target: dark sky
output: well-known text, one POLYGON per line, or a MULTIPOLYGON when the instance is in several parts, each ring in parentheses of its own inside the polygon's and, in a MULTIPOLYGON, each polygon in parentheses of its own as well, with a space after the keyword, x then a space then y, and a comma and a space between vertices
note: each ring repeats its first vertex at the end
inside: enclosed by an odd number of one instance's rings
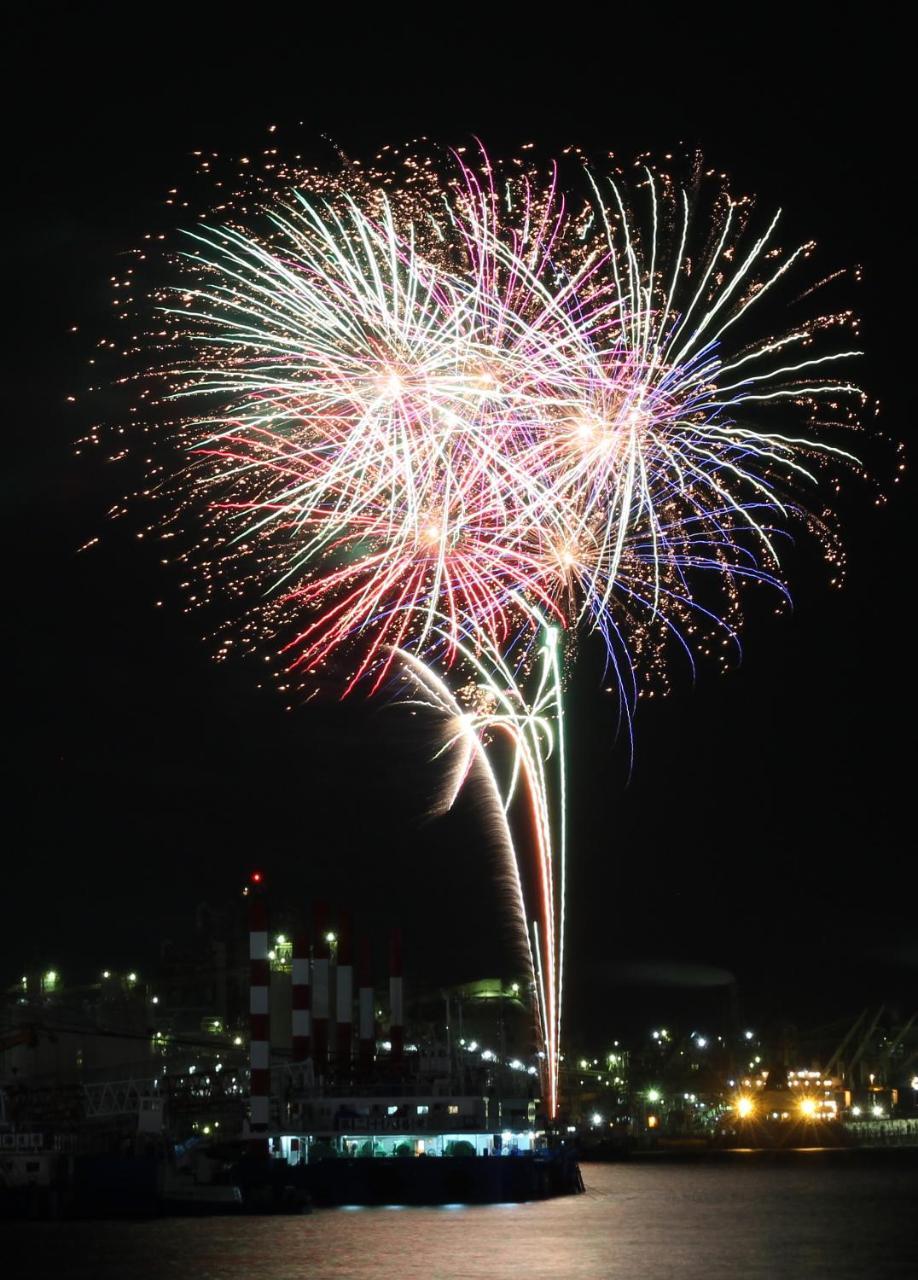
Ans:
MULTIPOLYGON (((494 862, 472 797, 449 820, 423 823, 427 749, 397 712, 333 703, 286 714, 251 663, 214 667, 153 548, 104 516, 138 472, 73 458, 70 444, 100 405, 64 399, 85 386, 92 336, 105 328, 110 277, 151 222, 163 219, 162 194, 189 172, 189 153, 200 146, 242 154, 273 123, 315 142, 326 132, 355 154, 422 133, 453 143, 479 133, 496 152, 530 139, 631 153, 697 145, 767 207, 785 206, 792 234, 819 238, 821 265, 864 264, 864 283, 851 297, 864 316, 862 381, 882 402, 881 428, 898 440, 910 434, 913 342, 905 305, 913 269, 906 163, 899 136, 908 87, 904 42, 886 28, 882 7, 827 5, 823 24, 782 6, 764 8, 754 30, 734 27, 737 7, 669 20, 585 22, 582 8, 546 21, 516 8, 495 33, 474 5, 443 31, 432 11, 359 25, 350 9, 317 22, 305 7, 266 6, 237 20, 225 6, 152 6, 129 20, 119 5, 37 5, 10 23, 4 139, 7 214, 4 546, 8 805, 0 981, 12 980, 31 962, 74 972, 151 963, 159 937, 200 899, 230 897, 256 862, 286 902, 344 901, 381 936, 388 920, 404 925, 410 973, 439 981, 512 969, 494 862), (74 549, 97 534, 101 545, 82 557, 74 549)), ((569 992, 572 1026, 609 1029, 644 1002, 615 984, 614 965, 643 962, 712 967, 737 975, 744 1012, 815 1022, 885 995, 902 1002, 917 988, 916 874, 910 848, 913 641, 906 615, 911 580, 910 492, 876 509, 871 488, 848 487, 842 498, 851 568, 844 593, 831 593, 812 555, 799 555, 793 617, 752 617, 743 667, 729 676, 679 674, 674 697, 640 711, 633 778, 588 660, 570 689, 572 854, 569 992)), ((863 445, 879 484, 888 490, 896 459, 889 445, 863 445)), ((646 992, 648 1010, 672 1006, 673 994, 646 992)))

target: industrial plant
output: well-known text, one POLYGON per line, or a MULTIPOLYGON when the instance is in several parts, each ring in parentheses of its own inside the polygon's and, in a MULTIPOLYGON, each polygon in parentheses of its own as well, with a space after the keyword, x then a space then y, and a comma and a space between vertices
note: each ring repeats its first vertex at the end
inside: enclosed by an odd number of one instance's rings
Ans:
POLYGON ((273 927, 262 873, 255 871, 235 904, 221 910, 200 907, 189 938, 164 944, 156 976, 104 968, 89 983, 73 984, 54 968, 25 975, 8 990, 0 1041, 0 1133, 3 1146, 0 1192, 49 1194, 54 1202, 86 1199, 129 1210, 147 1205, 297 1207, 313 1203, 523 1199, 571 1189, 578 1180, 569 1145, 548 1132, 540 1108, 541 1053, 532 1042, 531 995, 520 981, 487 980, 431 991, 419 984, 406 1004, 401 932, 394 928, 386 940, 387 973, 372 973, 370 937, 354 937, 350 915, 317 902, 308 916, 294 912, 290 931, 273 927))
POLYGON ((642 1037, 567 1053, 562 1061, 561 1111, 550 1123, 544 1103, 544 1059, 525 977, 488 978, 437 988, 406 966, 403 933, 396 926, 383 939, 355 931, 351 914, 318 901, 299 910, 273 902, 261 872, 256 870, 228 906, 199 906, 185 935, 166 941, 151 972, 100 967, 90 981, 73 982, 62 965, 25 973, 7 989, 0 1026, 0 1211, 36 1214, 254 1209, 291 1211, 326 1204, 496 1202, 536 1198, 580 1189, 577 1158, 618 1158, 643 1152, 744 1145, 909 1145, 918 1143, 918 1026, 892 1009, 863 1009, 847 1027, 826 1027, 815 1033, 651 1026, 642 1037))

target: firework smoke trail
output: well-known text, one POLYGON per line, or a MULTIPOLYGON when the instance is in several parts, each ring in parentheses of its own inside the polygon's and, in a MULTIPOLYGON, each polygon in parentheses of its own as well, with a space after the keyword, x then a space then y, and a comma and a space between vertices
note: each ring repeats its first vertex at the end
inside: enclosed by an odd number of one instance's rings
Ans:
POLYGON ((411 178, 395 181, 386 167, 333 179, 307 172, 263 201, 262 233, 248 220, 191 232, 181 279, 163 305, 179 356, 166 370, 171 404, 207 407, 178 427, 192 460, 181 478, 180 520, 186 504, 205 509, 208 531, 200 546, 207 594, 221 581, 235 598, 255 599, 242 634, 280 649, 288 686, 344 661, 343 690, 380 687, 397 662, 432 705, 456 722, 461 778, 475 757, 506 812, 518 784, 528 799, 532 830, 514 856, 534 858, 538 902, 527 912, 517 871, 514 909, 531 921, 533 977, 545 1054, 544 1081, 550 1114, 556 1114, 562 997, 565 874, 562 649, 571 656, 579 629, 600 635, 629 729, 634 701, 650 680, 663 678, 672 643, 690 657, 737 644, 744 583, 769 583, 786 595, 779 560, 780 537, 796 521, 820 537, 830 564, 841 556, 824 514, 811 515, 797 496, 829 463, 854 465, 851 456, 826 439, 826 428, 853 427, 861 392, 831 369, 857 351, 821 347, 826 333, 855 324, 848 310, 799 322, 786 333, 749 340, 750 324, 812 245, 785 252, 775 242, 777 215, 750 241, 751 206, 720 191, 700 245, 692 201, 669 177, 646 167, 633 184, 580 167, 571 192, 557 167, 491 160, 483 150, 470 159, 457 153, 446 177, 429 161, 405 161, 411 178), (512 744, 512 777, 504 787, 487 757, 487 744, 500 736, 512 744), (721 605, 695 593, 699 574, 717 586, 721 605), (629 212, 632 191, 645 201, 645 216, 629 212), (807 426, 787 428, 787 410, 807 426))
POLYGON ((451 726, 439 755, 457 751, 446 807, 451 807, 475 759, 501 812, 501 836, 508 858, 514 915, 527 942, 527 958, 545 1045, 545 1069, 549 1111, 553 1116, 557 1110, 560 1049, 566 829, 566 811, 561 683, 556 630, 537 617, 542 632, 535 692, 526 695, 499 651, 476 652, 460 643, 460 651, 477 682, 475 710, 464 710, 442 678, 411 653, 399 650, 397 655, 424 697, 413 702, 444 714, 451 726), (533 834, 540 908, 533 922, 532 946, 528 945, 525 904, 517 854, 507 812, 519 788, 525 792, 533 834), (497 735, 506 737, 513 749, 509 782, 503 790, 487 752, 486 741, 497 735), (536 920, 544 921, 541 935, 536 920), (554 780, 548 775, 554 762, 554 780))

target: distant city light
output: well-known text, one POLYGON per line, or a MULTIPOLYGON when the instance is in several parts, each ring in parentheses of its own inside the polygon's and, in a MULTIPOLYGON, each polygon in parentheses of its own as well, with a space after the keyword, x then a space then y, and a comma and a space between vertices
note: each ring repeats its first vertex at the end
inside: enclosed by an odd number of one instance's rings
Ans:
POLYGON ((602 1115, 598 1112, 594 1112, 591 1116, 591 1123, 593 1126, 597 1126, 601 1124, 603 1119, 602 1115))
POLYGON ((650 1089, 647 1093, 647 1100, 652 1103, 655 1103, 659 1101, 661 1096, 660 1092, 656 1089, 650 1089))
POLYGON ((137 979, 137 975, 134 971, 127 974, 127 979, 129 983, 136 983, 137 979))
POLYGON ((286 944, 287 940, 286 935, 282 933, 277 935, 276 940, 276 944, 282 946, 286 944))
POLYGON ((698 1047, 703 1048, 707 1047, 708 1042, 706 1038, 702 1036, 697 1036, 696 1041, 698 1047))
POLYGON ((883 1108, 878 1105, 874 1105, 871 1110, 874 1117, 878 1118, 882 1118, 884 1114, 883 1108))
POLYGON ((852 1113, 856 1118, 862 1114, 862 1110, 860 1106, 856 1105, 852 1107, 852 1113))
POLYGON ((817 1109, 817 1104, 812 1098, 803 1098, 800 1103, 800 1111, 806 1116, 813 1116, 817 1109))
POLYGON ((754 1039, 754 1034, 752 1030, 748 1030, 744 1032, 746 1041, 754 1039))
POLYGON ((748 1118, 754 1111, 755 1105, 752 1099, 747 1097, 741 1097, 736 1104, 736 1110, 738 1115, 742 1118, 748 1118))
POLYGON ((104 970, 102 973, 102 979, 109 979, 111 976, 111 972, 108 970, 104 970))
POLYGON ((336 940, 336 934, 332 931, 328 931, 325 936, 325 941, 329 944, 333 944, 336 940))
POLYGON ((241 1046, 243 1042, 241 1037, 237 1035, 233 1039, 233 1044, 236 1046, 241 1046))

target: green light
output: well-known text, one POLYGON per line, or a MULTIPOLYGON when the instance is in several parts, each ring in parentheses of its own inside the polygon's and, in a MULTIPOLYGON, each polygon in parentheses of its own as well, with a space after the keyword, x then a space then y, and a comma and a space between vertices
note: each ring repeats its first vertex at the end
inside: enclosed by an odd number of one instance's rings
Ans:
POLYGON ((661 1096, 660 1092, 654 1088, 647 1091, 647 1098, 649 1102, 654 1103, 658 1102, 660 1100, 661 1096))

